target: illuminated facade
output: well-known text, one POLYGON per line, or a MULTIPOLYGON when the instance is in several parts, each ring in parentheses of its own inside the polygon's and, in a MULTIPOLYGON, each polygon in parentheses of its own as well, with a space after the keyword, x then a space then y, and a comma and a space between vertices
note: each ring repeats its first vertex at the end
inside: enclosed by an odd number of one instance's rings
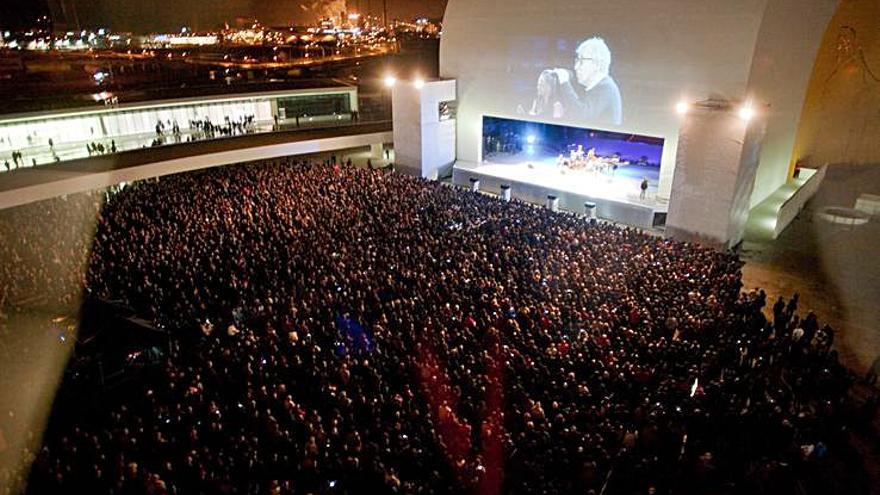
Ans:
MULTIPOLYGON (((531 2, 515 0, 498 9, 494 2, 453 0, 447 6, 440 49, 440 75, 458 82, 457 170, 475 170, 483 165, 483 121, 488 117, 525 120, 541 124, 561 124, 594 131, 657 138, 664 142, 656 189, 656 212, 668 207, 667 226, 729 244, 739 242, 750 210, 773 197, 790 182, 795 140, 810 77, 822 38, 838 3, 834 0, 708 0, 700 3, 687 0, 608 0, 531 2)), ((618 203, 633 203, 628 197, 618 203)))
POLYGON ((671 0, 660 2, 641 0, 593 0, 582 2, 551 0, 545 2, 511 1, 502 10, 489 1, 453 0, 447 5, 440 51, 441 76, 459 81, 459 101, 457 159, 479 162, 482 115, 556 122, 580 127, 664 138, 665 145, 658 195, 668 198, 672 187, 681 118, 675 106, 683 101, 690 103, 715 98, 741 103, 751 102, 755 109, 764 109, 768 119, 752 206, 758 203, 787 181, 795 134, 813 64, 823 34, 838 2, 831 0, 749 0, 740 2, 671 0), (569 111, 556 115, 528 116, 542 72, 551 70, 554 77, 569 79, 574 91, 589 92, 590 81, 577 81, 575 74, 579 43, 594 37, 602 38, 612 53, 609 74, 619 89, 623 104, 621 121, 591 118, 589 113, 569 111))

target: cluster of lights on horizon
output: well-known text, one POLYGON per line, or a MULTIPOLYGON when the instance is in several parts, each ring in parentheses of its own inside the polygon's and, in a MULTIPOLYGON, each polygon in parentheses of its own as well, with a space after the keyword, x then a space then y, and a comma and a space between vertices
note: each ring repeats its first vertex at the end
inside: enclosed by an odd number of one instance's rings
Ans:
MULTIPOLYGON (((411 22, 395 20, 387 22, 378 17, 352 12, 338 17, 322 18, 316 25, 304 26, 268 27, 255 20, 247 25, 236 28, 228 25, 218 30, 198 32, 186 26, 175 32, 141 34, 125 33, 111 33, 109 29, 85 30, 81 32, 52 32, 51 27, 38 27, 20 31, 0 31, 0 49, 39 51, 59 50, 74 51, 139 48, 151 49, 217 45, 270 46, 305 45, 309 47, 328 47, 327 51, 339 56, 339 49, 348 46, 359 49, 388 51, 401 33, 409 33, 424 37, 439 36, 441 31, 440 25, 425 18, 419 18, 411 22)), ((48 25, 49 19, 45 17, 36 21, 48 25)))

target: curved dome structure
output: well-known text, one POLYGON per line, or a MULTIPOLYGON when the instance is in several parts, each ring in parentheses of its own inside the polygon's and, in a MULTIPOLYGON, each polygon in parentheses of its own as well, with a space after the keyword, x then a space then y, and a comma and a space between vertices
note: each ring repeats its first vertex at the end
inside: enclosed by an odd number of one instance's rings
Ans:
POLYGON ((713 99, 750 103, 765 118, 767 126, 751 206, 757 203, 785 182, 804 96, 820 41, 837 3, 833 0, 585 0, 507 1, 501 9, 497 2, 482 0, 450 0, 446 13, 440 54, 441 76, 458 80, 458 102, 457 159, 478 162, 481 156, 481 122, 484 115, 559 123, 587 128, 663 138, 664 142, 658 196, 669 197, 676 155, 680 119, 675 107, 680 103, 713 99), (541 77, 595 94, 577 108, 558 106, 543 113, 532 106, 541 77))
POLYGON ((842 2, 829 25, 817 56, 799 127, 794 159, 813 167, 844 162, 848 163, 873 164, 880 162, 880 140, 876 139, 880 131, 880 46, 880 2, 863 0, 842 2))

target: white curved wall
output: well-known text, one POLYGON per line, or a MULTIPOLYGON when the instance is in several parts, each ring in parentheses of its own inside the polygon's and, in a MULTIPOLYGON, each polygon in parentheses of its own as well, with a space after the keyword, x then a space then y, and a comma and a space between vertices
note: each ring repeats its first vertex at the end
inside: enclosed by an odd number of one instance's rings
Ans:
MULTIPOLYGON (((534 118, 583 127, 662 137, 665 141, 659 195, 669 196, 680 122, 674 106, 681 100, 696 101, 714 97, 740 101, 755 96, 758 107, 773 103, 762 98, 788 98, 784 108, 774 108, 774 119, 780 122, 797 121, 807 80, 824 26, 817 30, 814 26, 828 22, 836 0, 542 0, 509 0, 502 5, 490 0, 449 0, 440 51, 441 76, 458 80, 457 159, 476 163, 481 157, 481 119, 483 115, 531 119, 517 111, 518 104, 528 108, 540 72, 549 67, 573 68, 578 42, 596 35, 605 39, 612 56, 610 74, 620 88, 623 116, 619 124, 576 116, 534 118), (807 28, 782 30, 781 26, 807 22, 807 28), (798 48, 792 56, 786 58, 789 48, 798 48), (768 11, 773 22, 764 21, 768 11), (795 72, 790 80, 784 73, 795 72)), ((790 156, 794 127, 790 127, 780 146, 769 145, 776 153, 790 156)), ((776 140, 773 120, 768 125, 768 138, 776 140)), ((769 173, 773 180, 779 181, 778 174, 769 173)))
POLYGON ((748 85, 748 97, 767 106, 765 118, 767 125, 750 205, 754 207, 773 193, 789 179, 796 135, 805 102, 810 79, 824 34, 837 7, 837 0, 773 0, 767 5, 757 42, 748 85))
MULTIPOLYGON (((827 30, 819 52, 805 103, 797 137, 795 157, 811 167, 818 167, 824 164, 852 163, 867 164, 880 164, 880 61, 880 1, 848 1, 842 2, 827 30)), ((869 192, 872 186, 866 183, 864 192, 869 192)))

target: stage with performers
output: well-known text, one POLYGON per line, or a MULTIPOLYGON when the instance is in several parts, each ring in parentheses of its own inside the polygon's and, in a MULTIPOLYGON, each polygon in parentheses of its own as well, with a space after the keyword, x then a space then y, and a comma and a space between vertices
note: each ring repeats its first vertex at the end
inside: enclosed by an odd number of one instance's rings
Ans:
POLYGON ((483 161, 479 163, 457 161, 453 169, 453 182, 469 188, 473 179, 479 180, 479 190, 500 194, 503 186, 510 186, 511 197, 537 204, 546 204, 548 196, 557 197, 559 209, 583 213, 585 203, 595 203, 597 215, 601 218, 642 227, 652 227, 664 222, 668 203, 658 199, 656 193, 660 170, 659 163, 662 150, 662 140, 553 125, 485 117, 484 122, 483 161))

